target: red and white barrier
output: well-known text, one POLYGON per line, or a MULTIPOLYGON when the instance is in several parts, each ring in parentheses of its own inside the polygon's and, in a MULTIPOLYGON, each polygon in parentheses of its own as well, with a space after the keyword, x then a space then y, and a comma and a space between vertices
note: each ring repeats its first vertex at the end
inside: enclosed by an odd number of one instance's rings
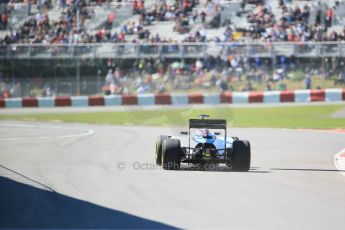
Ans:
POLYGON ((88 99, 88 105, 91 106, 104 106, 105 104, 105 100, 103 96, 90 96, 88 99))
POLYGON ((124 95, 98 96, 76 96, 68 97, 64 96, 52 97, 46 97, 6 98, 0 98, 0 108, 44 107, 76 107, 99 106, 141 105, 139 106, 160 105, 177 105, 200 104, 207 104, 211 105, 224 104, 262 103, 279 103, 292 102, 297 103, 304 102, 330 102, 345 101, 345 89, 327 89, 323 90, 306 90, 284 91, 245 92, 208 93, 178 94, 148 94, 132 95, 128 94, 124 95))
POLYGON ((155 104, 158 105, 170 105, 172 102, 171 95, 169 94, 156 94, 155 97, 155 104))

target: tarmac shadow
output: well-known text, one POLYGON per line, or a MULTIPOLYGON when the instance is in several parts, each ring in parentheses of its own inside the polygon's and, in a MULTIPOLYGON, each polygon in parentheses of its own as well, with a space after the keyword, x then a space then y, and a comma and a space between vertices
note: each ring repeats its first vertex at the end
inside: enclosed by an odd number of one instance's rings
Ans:
POLYGON ((314 172, 345 172, 345 170, 331 169, 327 169, 311 168, 271 168, 271 170, 276 171, 297 171, 314 172))
POLYGON ((0 176, 0 228, 89 228, 101 228, 140 229, 171 229, 175 227, 151 220, 132 215, 119 211, 107 208, 51 191, 38 188, 0 176))
MULTIPOLYGON (((195 165, 181 165, 180 170, 181 171, 195 171, 214 172, 231 172, 236 173, 236 171, 232 171, 229 167, 221 165, 211 165, 204 167, 199 166, 195 165)), ((241 172, 244 173, 270 173, 270 171, 263 170, 259 170, 261 169, 257 167, 252 167, 246 172, 241 172)))

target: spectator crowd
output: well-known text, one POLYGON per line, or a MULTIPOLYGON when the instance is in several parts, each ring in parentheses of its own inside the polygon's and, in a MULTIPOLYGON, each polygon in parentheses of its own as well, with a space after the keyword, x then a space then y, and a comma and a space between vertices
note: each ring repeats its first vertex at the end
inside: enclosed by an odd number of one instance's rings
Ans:
MULTIPOLYGON (((174 23, 173 31, 186 35, 182 42, 206 42, 210 41, 221 42, 231 42, 241 39, 253 41, 267 41, 271 42, 282 41, 296 42, 313 41, 345 41, 345 28, 341 31, 332 30, 332 24, 334 9, 338 4, 328 7, 326 12, 322 12, 322 8, 316 9, 315 23, 310 23, 311 6, 306 3, 303 7, 295 6, 287 6, 284 0, 279 0, 279 9, 271 9, 269 5, 265 4, 260 0, 241 0, 242 12, 240 16, 246 18, 249 26, 243 27, 231 24, 224 25, 224 32, 222 36, 207 37, 207 32, 210 22, 205 21, 207 17, 215 18, 220 17, 221 11, 225 9, 228 2, 219 0, 159 0, 147 7, 144 0, 132 0, 133 14, 138 14, 139 18, 135 20, 129 20, 123 23, 116 29, 104 26, 97 30, 93 31, 88 30, 84 24, 94 16, 93 7, 97 5, 110 4, 101 0, 59 0, 59 7, 61 14, 58 20, 51 20, 48 13, 52 5, 52 0, 38 0, 33 2, 37 4, 39 11, 36 15, 30 17, 17 29, 7 28, 9 14, 5 9, 1 16, 1 27, 7 29, 8 33, 0 39, 0 44, 30 43, 57 44, 84 43, 91 43, 148 42, 156 43, 177 41, 174 37, 166 37, 162 39, 159 35, 150 33, 150 27, 154 22, 169 21, 174 23), (255 10, 247 12, 244 10, 247 4, 257 6, 255 10), (202 23, 198 30, 191 32, 193 26, 198 23, 202 23), (200 4, 204 7, 199 11, 194 8, 200 4), (279 11, 280 17, 276 16, 279 11)), ((113 11, 107 16, 110 23, 116 20, 116 15, 113 11)), ((23 2, 18 0, 9 0, 8 5, 13 5, 18 2, 23 2)))
MULTIPOLYGON (((59 18, 52 20, 49 13, 56 1, 50 0, 39 0, 30 2, 37 5, 38 12, 27 18, 17 29, 9 28, 8 23, 11 16, 11 9, 24 2, 19 0, 8 0, 6 10, 2 9, 0 21, 0 29, 5 30, 5 36, 0 38, 0 44, 5 46, 11 44, 69 44, 92 43, 166 43, 175 44, 179 42, 232 42, 236 41, 271 42, 345 41, 345 28, 337 31, 333 28, 334 12, 339 3, 331 5, 324 1, 320 1, 319 5, 299 4, 294 5, 285 0, 279 0, 277 9, 272 9, 267 1, 255 0, 241 0, 241 8, 236 17, 240 17, 247 22, 245 26, 236 25, 229 21, 221 25, 219 17, 229 2, 220 0, 162 0, 156 1, 151 5, 149 1, 139 0, 132 0, 133 19, 126 20, 114 29, 112 23, 118 19, 113 11, 107 17, 107 24, 95 30, 88 29, 86 22, 93 19, 95 15, 94 6, 106 6, 113 1, 93 0, 58 0, 59 18), (151 32, 151 26, 162 22, 169 22, 173 24, 172 30, 179 34, 184 34, 183 39, 178 41, 176 37, 163 36, 151 32), (209 29, 216 25, 223 28, 221 36, 217 35, 209 36, 209 29), (315 13, 315 20, 311 20, 312 11, 315 13), (254 9, 248 11, 248 4, 254 9)), ((223 51, 223 55, 214 56, 210 55, 204 58, 190 61, 182 60, 171 62, 159 59, 144 59, 133 61, 131 68, 126 70, 122 67, 115 67, 108 70, 104 80, 104 90, 107 94, 136 92, 134 93, 162 92, 169 90, 188 90, 192 87, 215 88, 222 91, 233 90, 255 90, 255 82, 261 81, 265 82, 267 90, 273 89, 272 83, 281 82, 288 77, 286 65, 293 69, 294 62, 285 60, 277 62, 281 70, 273 70, 265 67, 273 65, 262 58, 249 59, 241 56, 234 57, 223 51), (235 82, 244 82, 240 87, 234 88, 235 82)), ((9 85, 7 77, 1 76, 2 86, 7 85, 2 93, 4 97, 15 96, 21 93, 19 82, 11 80, 9 85)), ((337 65, 336 70, 328 75, 336 76, 339 84, 345 82, 345 76, 337 65)), ((50 87, 44 86, 44 95, 51 95, 50 87)), ((306 78, 306 88, 311 88, 311 78, 306 78)))

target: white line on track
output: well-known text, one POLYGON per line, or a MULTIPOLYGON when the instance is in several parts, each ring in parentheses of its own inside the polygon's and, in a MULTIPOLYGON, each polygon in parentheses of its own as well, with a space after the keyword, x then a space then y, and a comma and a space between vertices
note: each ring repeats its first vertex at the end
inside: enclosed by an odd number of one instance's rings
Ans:
POLYGON ((341 172, 345 177, 345 148, 343 149, 336 154, 334 156, 334 164, 337 169, 341 171, 341 172))
POLYGON ((13 127, 14 128, 30 128, 49 129, 53 129, 68 130, 79 131, 83 131, 83 133, 67 135, 51 136, 28 137, 20 137, 4 138, 0 138, 0 141, 12 141, 30 139, 43 139, 62 138, 72 138, 86 136, 91 135, 95 132, 93 130, 85 129, 68 128, 52 126, 38 126, 34 125, 16 124, 1 124, 0 127, 4 127, 9 128, 13 127))

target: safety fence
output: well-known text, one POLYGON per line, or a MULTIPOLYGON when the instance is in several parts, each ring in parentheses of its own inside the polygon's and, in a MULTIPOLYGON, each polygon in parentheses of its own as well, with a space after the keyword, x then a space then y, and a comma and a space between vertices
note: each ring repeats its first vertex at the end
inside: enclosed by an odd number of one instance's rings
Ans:
POLYGON ((256 58, 257 57, 274 58, 278 56, 310 58, 323 57, 345 57, 345 42, 277 42, 273 43, 269 42, 240 42, 224 43, 206 42, 204 43, 158 43, 154 44, 150 43, 145 44, 133 43, 106 43, 84 44, 20 44, 4 45, 0 46, 0 59, 105 59, 109 58, 126 59, 153 58, 203 58, 209 55, 217 56, 218 55, 224 56, 233 55, 256 58))

